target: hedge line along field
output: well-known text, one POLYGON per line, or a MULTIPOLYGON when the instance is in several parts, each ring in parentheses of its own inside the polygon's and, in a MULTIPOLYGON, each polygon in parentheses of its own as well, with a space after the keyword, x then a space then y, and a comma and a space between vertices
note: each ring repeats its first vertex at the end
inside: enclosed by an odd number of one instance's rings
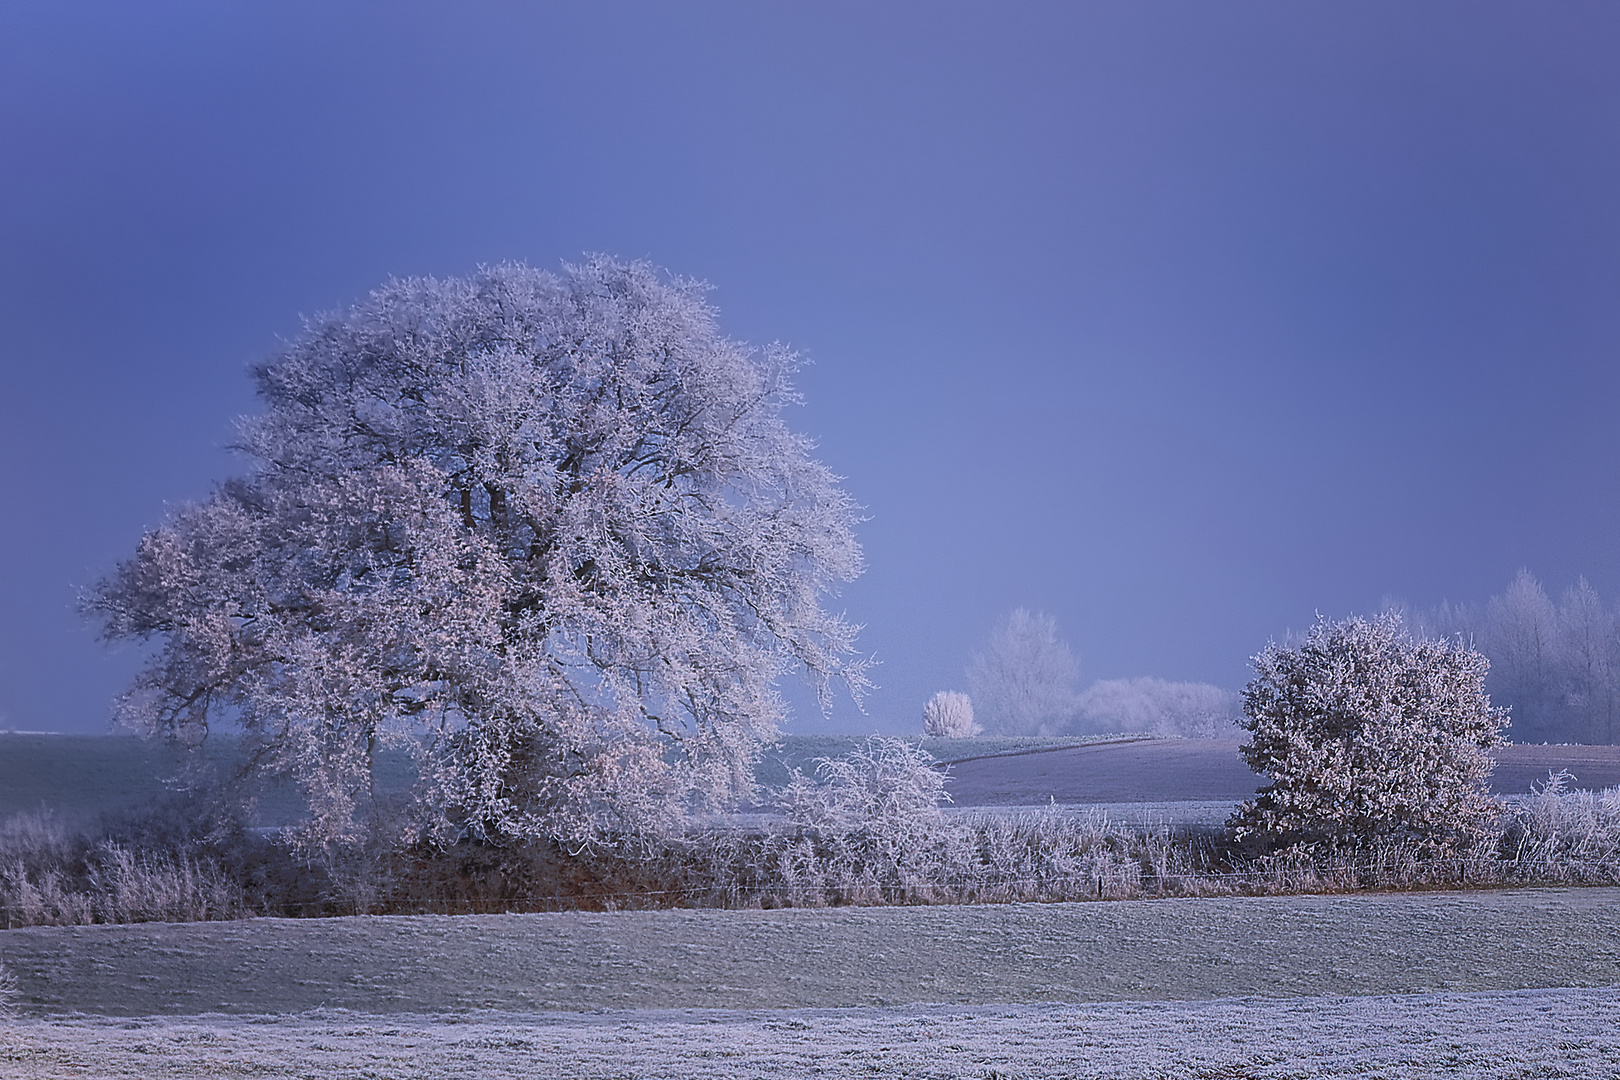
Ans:
POLYGON ((0 956, 18 978, 20 1016, 0 1023, 0 1077, 166 1076, 453 1076, 718 1077, 864 1075, 935 1077, 1602 1077, 1620 1073, 1620 888, 1297 897, 962 907, 571 913, 511 916, 361 918, 26 929, 0 933, 0 956))

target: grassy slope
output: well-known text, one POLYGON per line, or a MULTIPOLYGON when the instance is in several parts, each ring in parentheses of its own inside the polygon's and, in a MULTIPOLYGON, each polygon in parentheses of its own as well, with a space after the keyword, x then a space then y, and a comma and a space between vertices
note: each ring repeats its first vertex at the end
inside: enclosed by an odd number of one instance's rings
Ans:
POLYGON ((430 1013, 488 1008, 513 1010, 841 1008, 929 1002, 958 1004, 1455 992, 1620 984, 1620 888, 943 907, 660 911, 457 917, 384 917, 17 929, 0 932, 0 959, 18 976, 22 1005, 30 1012, 111 1014, 284 1013, 326 1007, 385 1013, 430 1013))
MULTIPOLYGON (((101 813, 139 806, 163 797, 184 766, 184 754, 161 744, 129 736, 28 735, 0 733, 0 818, 48 807, 70 821, 93 819, 101 813)), ((785 736, 767 749, 758 769, 760 782, 771 787, 785 783, 792 768, 814 775, 816 758, 844 754, 865 740, 859 736, 785 736)), ((1110 737, 1048 738, 921 739, 922 747, 942 762, 976 756, 1082 744, 1110 737)), ((289 791, 269 792, 261 816, 264 824, 284 824, 298 812, 299 802, 289 791)), ((206 757, 212 765, 228 767, 237 760, 233 744, 223 738, 213 741, 206 757)), ((398 754, 385 760, 385 786, 404 784, 406 763, 398 754)))
MULTIPOLYGON (((938 761, 946 763, 981 757, 1006 755, 1137 738, 1142 736, 1089 735, 1066 737, 1028 737, 986 736, 971 738, 907 737, 938 761)), ((776 786, 785 783, 793 768, 797 768, 812 776, 816 773, 816 759, 844 755, 864 743, 868 736, 844 735, 822 735, 818 736, 785 736, 766 748, 756 772, 761 785, 776 786)))
MULTIPOLYGON (((241 762, 236 746, 229 737, 216 737, 206 744, 199 761, 178 748, 128 735, 97 736, 0 733, 0 820, 12 815, 48 809, 72 824, 92 822, 101 814, 138 808, 158 801, 186 786, 186 766, 200 763, 205 769, 228 772, 241 762)), ((258 822, 267 825, 286 824, 302 813, 303 801, 287 786, 274 786, 261 793, 258 822)), ((400 754, 384 755, 382 763, 384 787, 403 785, 408 764, 400 754)))

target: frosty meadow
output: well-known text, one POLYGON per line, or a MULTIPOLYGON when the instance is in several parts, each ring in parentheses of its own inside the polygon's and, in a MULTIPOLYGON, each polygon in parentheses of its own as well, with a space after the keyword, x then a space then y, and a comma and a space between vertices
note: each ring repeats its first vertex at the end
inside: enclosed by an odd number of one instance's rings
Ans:
MULTIPOLYGON (((243 883, 242 895, 188 906, 199 911, 481 910, 583 904, 936 902, 1223 891, 1239 881, 1268 892, 1287 879, 1515 881, 1528 874, 1521 820, 1487 798, 1482 785, 1505 717, 1484 695, 1485 659, 1460 643, 1412 641, 1396 615, 1317 626, 1301 647, 1262 652, 1244 702, 1248 763, 1272 782, 1220 838, 1143 837, 1077 818, 945 818, 946 779, 928 754, 894 739, 876 739, 761 789, 753 770, 786 712, 777 681, 797 672, 825 699, 839 684, 858 698, 868 684, 851 623, 824 607, 831 592, 862 570, 854 504, 785 422, 796 358, 778 345, 756 350, 722 336, 700 284, 600 255, 556 273, 503 264, 466 279, 397 279, 348 310, 318 319, 255 375, 263 410, 239 426, 247 472, 172 514, 83 603, 108 639, 148 642, 152 659, 118 707, 124 724, 187 748, 229 735, 235 755, 191 754, 190 804, 144 830, 162 851, 117 838, 75 848, 41 820, 8 874, 10 920, 80 921, 116 909, 104 882, 151 875, 243 883), (304 812, 269 837, 246 828, 257 802, 278 785, 294 789, 304 812), (764 829, 724 823, 745 804, 767 813, 764 829)), ((996 732, 1045 735, 1120 692, 1219 720, 1220 698, 1149 679, 1072 693, 1076 664, 1049 617, 1018 609, 967 669, 971 695, 941 693, 923 720, 937 735, 974 735, 976 702, 996 732)))
MULTIPOLYGON (((394 280, 349 310, 319 319, 255 375, 263 410, 240 425, 247 472, 170 515, 83 603, 108 639, 144 642, 151 661, 119 704, 119 720, 177 754, 172 797, 86 823, 40 809, 0 822, 0 981, 0 1009, 19 1008, 0 1066, 56 1076, 78 1051, 113 1060, 100 1026, 47 1019, 53 1013, 276 1012, 288 1052, 324 1068, 392 1075, 450 1053, 476 1072, 543 1043, 610 1070, 588 1029, 487 1017, 490 1045, 444 1051, 440 1011, 694 1008, 850 1009, 866 1005, 1278 994, 1511 993, 1570 984, 1566 964, 1501 964, 1500 979, 1424 981, 1438 949, 1464 972, 1487 941, 1443 933, 1426 958, 1348 972, 1373 936, 1474 910, 1468 893, 1303 901, 1297 894, 1620 883, 1620 790, 1571 791, 1566 774, 1503 802, 1485 786, 1508 717, 1486 694, 1487 660, 1461 638, 1413 635, 1398 613, 1318 623, 1296 643, 1264 648, 1235 719, 1231 695, 1203 684, 1111 679, 1075 694, 1076 664, 1049 617, 1018 608, 967 668, 968 693, 941 690, 922 709, 928 746, 875 735, 818 755, 781 736, 784 677, 859 699, 870 683, 852 623, 829 608, 836 589, 862 572, 856 506, 782 415, 795 400, 793 353, 724 338, 700 284, 597 256, 557 274, 506 264, 465 279, 394 280), (951 807, 950 763, 1169 737, 1238 735, 1257 791, 1216 825, 1123 823, 1092 806, 951 807), (1206 917, 1245 927, 1255 913, 1312 921, 1317 968, 1262 974, 1273 943, 1246 929, 1206 958, 1175 956, 1142 945, 1206 917), (330 1058, 329 1009, 409 1014, 411 1054, 330 1058), (399 945, 411 957, 430 947, 476 974, 445 988, 401 958, 404 983, 343 961, 399 945), (853 959, 893 954, 896 970, 846 976, 853 959), (527 974, 497 978, 470 956, 495 952, 527 974), (812 956, 839 976, 784 976, 812 956), (1242 968, 1216 984, 1193 977, 1209 963, 1242 968), (219 927, 119 929, 122 924, 185 922, 219 927), (1042 983, 1028 965, 1068 972, 1042 983), (91 970, 121 972, 98 990, 91 970)), ((1599 939, 1575 983, 1603 989, 1620 977, 1609 940, 1611 889, 1578 894, 1476 893, 1500 953, 1515 919, 1549 956, 1573 934, 1565 907, 1598 904, 1599 939)), ((1613 1061, 1616 1044, 1590 1035, 1615 1008, 1610 992, 1571 999, 1559 1054, 1578 1044, 1580 1064, 1613 1061)), ((1177 1060, 1210 1076, 1270 1075, 1305 1059, 1197 1052, 1177 1060)), ((1069 1062, 1048 1016, 991 1017, 1014 1038, 1052 1043, 1031 1069, 1069 1062)), ((189 1034, 159 1021, 151 1062, 184 1064, 189 1034)), ((639 1050, 647 1075, 680 1075, 693 1061, 658 1045, 639 1050)), ((736 1057, 757 1058, 756 1019, 728 1016, 736 1057)), ((1455 1023, 1425 1048, 1391 1068, 1441 1067, 1455 1023)), ((885 1031, 909 1019, 866 1016, 850 1022, 885 1031)), ((1505 1062, 1525 1048, 1496 1042, 1480 1052, 1505 1062)), ((1530 1005, 1512 997, 1487 1007, 1515 1017, 1530 1005)), ((1319 1076, 1344 1068, 1307 1049, 1319 1076)), ((1412 1005, 1391 997, 1376 1007, 1394 1018, 1412 1005)), ((1117 1075, 1157 1075, 1132 1057, 1117 1075)))

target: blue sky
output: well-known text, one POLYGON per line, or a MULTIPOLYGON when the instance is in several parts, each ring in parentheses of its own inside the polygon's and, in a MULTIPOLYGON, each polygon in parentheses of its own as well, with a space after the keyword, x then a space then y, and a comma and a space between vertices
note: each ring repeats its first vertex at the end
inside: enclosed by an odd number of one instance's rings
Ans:
POLYGON ((1419 603, 1483 599, 1527 566, 1556 591, 1584 573, 1608 597, 1620 592, 1620 428, 1614 421, 1620 364, 1620 9, 1600 4, 490 4, 10 3, 0 11, 0 728, 100 731, 137 655, 100 646, 72 609, 77 590, 108 570, 165 511, 232 472, 231 420, 254 407, 246 369, 298 330, 301 317, 348 303, 391 275, 456 274, 509 258, 550 266, 592 250, 642 258, 711 282, 726 331, 749 341, 786 340, 811 358, 796 419, 866 509, 867 574, 840 597, 882 665, 868 713, 800 714, 799 729, 912 730, 931 691, 962 686, 967 655, 1012 606, 1052 612, 1090 679, 1147 675, 1241 686, 1251 653, 1314 615, 1371 610, 1388 594, 1419 603))

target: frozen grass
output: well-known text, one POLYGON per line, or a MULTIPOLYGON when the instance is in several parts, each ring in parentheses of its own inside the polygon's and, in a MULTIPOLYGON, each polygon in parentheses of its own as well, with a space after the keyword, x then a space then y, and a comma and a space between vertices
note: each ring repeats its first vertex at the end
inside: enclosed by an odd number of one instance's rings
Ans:
POLYGON ((700 1008, 726 1009, 887 1007, 921 1002, 971 1004, 1487 992, 1543 987, 1606 987, 1620 983, 1620 889, 1559 888, 1492 891, 1188 899, 1094 903, 745 910, 576 911, 519 915, 361 917, 19 929, 0 933, 0 956, 19 980, 19 1005, 29 1015, 82 1012, 107 1015, 295 1013, 322 1006, 380 1013, 700 1008))
POLYGON ((494 1080, 541 1075, 665 1080, 848 1076, 1102 1080, 1297 1080, 1304 1077, 1403 1080, 1463 1076, 1508 1080, 1609 1077, 1620 1071, 1620 991, 1551 989, 1501 993, 1198 1002, 746 1012, 608 1013, 597 1015, 376 1016, 328 1010, 291 1017, 153 1019, 119 1023, 88 1017, 0 1025, 0 1078, 38 1080, 87 1076, 138 1076, 154 1080, 205 1075, 399 1078, 424 1076, 494 1080))
POLYGON ((1370 890, 1620 883, 1620 792, 1570 792, 1552 789, 1511 806, 1494 841, 1442 859, 1396 842, 1338 855, 1254 856, 1234 847, 1215 829, 1193 830, 1056 807, 1027 812, 877 813, 861 821, 783 823, 751 828, 712 828, 657 842, 627 842, 620 848, 568 853, 547 845, 459 847, 362 854, 346 865, 304 863, 276 844, 243 832, 202 847, 171 837, 143 845, 70 833, 47 815, 25 815, 0 826, 0 927, 226 919, 248 915, 461 913, 687 907, 752 908, 957 904, 1356 892, 1370 890))
POLYGON ((35 928, 0 934, 0 950, 20 976, 24 1017, 0 1022, 0 1077, 358 1076, 796 1077, 800 1076, 1033 1077, 1601 1077, 1620 1071, 1620 892, 1611 888, 1495 892, 1157 901, 1140 903, 760 911, 670 911, 497 916, 259 920, 211 924, 35 928))
POLYGON ((60 819, 44 811, 17 815, 0 824, 0 928, 43 925, 76 925, 157 921, 175 922, 241 918, 249 913, 242 884, 215 861, 195 853, 182 841, 158 839, 157 850, 137 851, 115 839, 70 830, 60 819))

